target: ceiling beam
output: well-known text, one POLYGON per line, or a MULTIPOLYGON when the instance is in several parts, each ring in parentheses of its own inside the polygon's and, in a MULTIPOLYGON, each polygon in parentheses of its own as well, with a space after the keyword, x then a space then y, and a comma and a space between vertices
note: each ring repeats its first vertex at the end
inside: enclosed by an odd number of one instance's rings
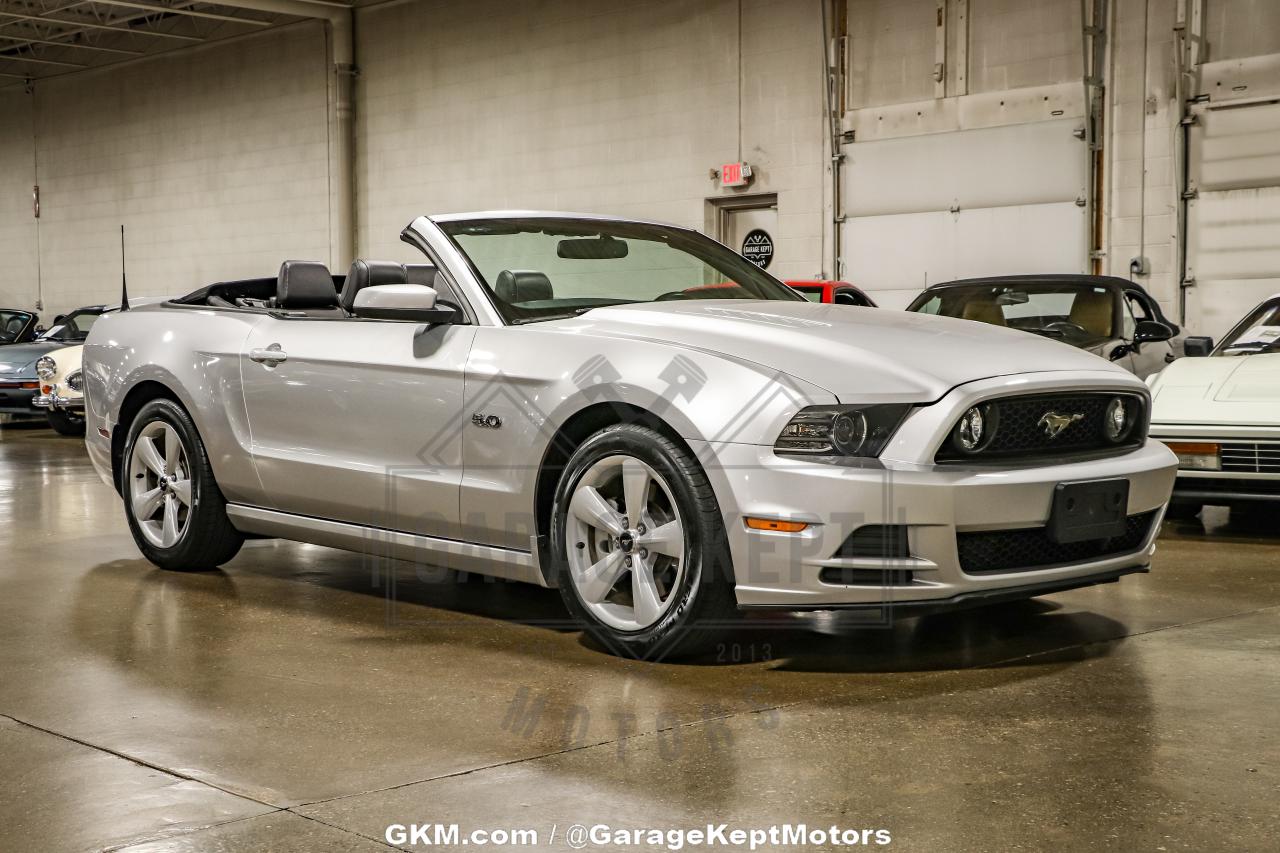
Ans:
POLYGON ((69 20, 22 14, 8 11, 0 10, 0 17, 7 17, 40 23, 87 29, 106 31, 130 35, 140 35, 161 37, 192 42, 203 42, 202 38, 146 29, 136 29, 128 27, 106 25, 91 23, 80 20, 69 20))
MULTIPOLYGON (((121 49, 81 43, 46 40, 0 34, 0 40, 17 42, 21 45, 34 44, 48 46, 74 48, 92 50, 116 54, 141 56, 144 51, 121 49)), ((1 46, 0 49, 8 49, 1 46)))
MULTIPOLYGON (((92 0, 93 3, 137 9, 156 13, 180 15, 252 26, 263 27, 271 26, 271 22, 266 21, 176 7, 136 0, 92 0)), ((210 0, 212 4, 218 0, 210 0)))
POLYGON ((6 60, 11 61, 78 68, 86 68, 90 66, 84 64, 42 59, 27 56, 15 55, 8 55, 0 53, 0 60, 6 60))

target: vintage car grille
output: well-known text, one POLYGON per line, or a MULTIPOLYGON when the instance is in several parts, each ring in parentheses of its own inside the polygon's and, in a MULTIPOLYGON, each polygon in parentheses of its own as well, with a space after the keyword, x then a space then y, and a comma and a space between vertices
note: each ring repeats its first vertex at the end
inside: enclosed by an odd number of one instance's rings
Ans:
POLYGON ((1150 532, 1157 510, 1128 516, 1125 534, 1116 537, 1063 544, 1052 542, 1045 527, 997 531, 962 532, 956 535, 960 565, 965 574, 978 575, 1034 570, 1097 560, 1132 552, 1140 548, 1150 532))
POLYGON ((1234 442, 1221 444, 1220 456, 1221 460, 1221 470, 1225 472, 1265 473, 1280 474, 1280 444, 1234 442))
POLYGON ((936 462, 947 462, 1047 458, 1079 453, 1123 451, 1141 446, 1145 440, 1148 419, 1143 398, 1135 394, 1100 392, 1048 394, 1000 398, 983 403, 989 413, 988 422, 994 422, 994 432, 986 446, 974 453, 964 453, 953 442, 954 429, 935 457, 936 462), (1132 409, 1135 423, 1128 435, 1119 443, 1109 441, 1103 433, 1103 420, 1109 401, 1121 396, 1132 409), (1049 412, 1083 416, 1051 438, 1040 422, 1049 412))

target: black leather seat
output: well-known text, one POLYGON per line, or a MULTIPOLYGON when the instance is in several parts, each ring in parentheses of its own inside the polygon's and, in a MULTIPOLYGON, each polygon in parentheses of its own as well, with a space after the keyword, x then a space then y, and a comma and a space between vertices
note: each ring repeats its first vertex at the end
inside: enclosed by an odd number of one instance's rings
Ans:
POLYGON ((396 262, 356 259, 351 266, 342 289, 339 301, 340 307, 349 314, 353 311, 356 294, 365 287, 409 283, 405 266, 396 262))
POLYGON ((319 311, 337 309, 339 305, 338 292, 333 279, 325 265, 313 262, 291 260, 283 262, 278 275, 275 307, 287 311, 319 311))
POLYGON ((498 275, 494 285, 495 296, 508 303, 525 303, 554 299, 553 289, 548 277, 542 272, 527 270, 503 270, 498 275))

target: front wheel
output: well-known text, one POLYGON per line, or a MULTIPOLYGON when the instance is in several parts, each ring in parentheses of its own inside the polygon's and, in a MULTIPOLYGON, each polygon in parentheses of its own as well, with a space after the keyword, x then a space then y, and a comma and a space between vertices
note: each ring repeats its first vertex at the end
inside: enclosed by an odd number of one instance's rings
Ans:
POLYGON ((47 413, 48 422, 54 431, 63 436, 83 436, 86 430, 84 418, 67 412, 50 409, 47 413))
POLYGON ((737 614, 731 558, 718 503, 703 470, 686 449, 652 429, 637 425, 618 425, 596 432, 579 447, 565 467, 558 486, 552 514, 552 546, 558 585, 568 610, 599 643, 618 655, 642 658, 691 653, 706 648, 734 624, 737 614))
POLYGON ((128 523, 136 544, 148 560, 164 569, 184 571, 210 570, 234 558, 245 538, 231 525, 226 513, 226 503, 214 479, 203 444, 187 412, 172 400, 160 399, 146 404, 138 413, 130 428, 125 450, 122 490, 128 523))

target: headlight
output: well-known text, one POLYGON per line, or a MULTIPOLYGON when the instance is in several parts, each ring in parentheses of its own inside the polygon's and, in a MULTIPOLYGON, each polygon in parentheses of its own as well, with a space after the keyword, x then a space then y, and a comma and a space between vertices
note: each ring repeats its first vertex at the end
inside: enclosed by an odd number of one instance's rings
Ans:
POLYGON ((65 384, 72 390, 78 392, 83 392, 83 375, 81 370, 76 370, 69 374, 65 380, 65 384))
POLYGON ((46 380, 50 379, 55 375, 57 368, 55 360, 48 356, 41 356, 35 363, 36 372, 39 377, 46 380))
POLYGON ((1103 426, 1104 435, 1109 442, 1119 443, 1125 440, 1133 430, 1139 406, 1131 401, 1127 402, 1124 398, 1116 397, 1109 402, 1104 413, 1103 426))
POLYGON ((775 450, 780 453, 810 456, 877 458, 911 408, 909 404, 883 404, 879 405, 845 405, 808 407, 798 412, 784 428, 775 443, 775 450))
POLYGON ((996 434, 998 423, 998 408, 988 404, 980 404, 965 411, 952 431, 951 441, 954 447, 963 454, 975 454, 988 447, 996 434))

